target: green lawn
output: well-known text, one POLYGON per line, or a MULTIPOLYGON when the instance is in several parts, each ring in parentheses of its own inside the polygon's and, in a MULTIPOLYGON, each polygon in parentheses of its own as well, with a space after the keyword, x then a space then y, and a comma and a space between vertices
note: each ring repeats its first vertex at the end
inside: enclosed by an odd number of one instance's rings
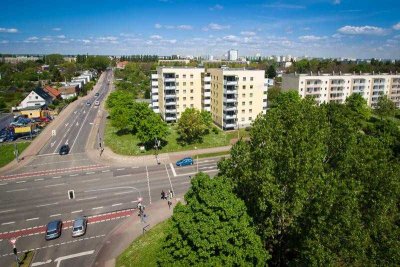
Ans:
MULTIPOLYGON (((10 162, 15 158, 14 151, 14 144, 1 144, 0 147, 0 167, 2 167, 6 165, 10 162)), ((17 143, 19 154, 21 154, 23 150, 24 150, 29 146, 30 142, 25 142, 21 143, 17 143)))
MULTIPOLYGON (((201 148, 207 148, 214 147, 225 146, 229 145, 232 138, 237 138, 237 131, 224 132, 219 129, 218 134, 212 132, 203 138, 203 142, 189 145, 182 145, 177 142, 178 135, 176 131, 174 126, 169 126, 169 134, 166 139, 167 144, 159 150, 159 153, 175 152, 176 151, 192 150, 196 147, 200 149, 201 148)), ((143 153, 141 153, 138 145, 139 141, 135 136, 130 134, 120 135, 116 134, 117 130, 113 127, 111 125, 110 121, 107 121, 105 132, 105 144, 112 149, 112 151, 118 154, 127 155, 133 155, 154 154, 154 150, 150 150, 143 153)), ((248 132, 244 129, 240 129, 240 137, 248 136, 248 132)))
POLYGON ((155 226, 150 230, 132 242, 130 246, 120 255, 118 257, 116 263, 116 267, 151 266, 157 266, 157 255, 162 246, 164 240, 166 236, 166 230, 170 221, 171 220, 167 220, 160 223, 155 226))

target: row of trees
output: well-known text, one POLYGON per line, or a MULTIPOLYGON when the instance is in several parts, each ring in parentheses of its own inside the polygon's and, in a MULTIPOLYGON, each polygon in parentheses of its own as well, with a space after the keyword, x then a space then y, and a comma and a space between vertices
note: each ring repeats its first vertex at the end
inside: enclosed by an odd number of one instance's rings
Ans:
POLYGON ((399 127, 382 113, 380 118, 374 117, 363 98, 356 94, 349 97, 345 104, 330 103, 319 106, 310 98, 301 99, 295 91, 277 95, 274 106, 268 113, 257 118, 251 130, 249 142, 239 141, 231 150, 230 157, 220 162, 218 177, 211 179, 200 173, 192 182, 192 187, 185 196, 186 205, 177 205, 165 244, 160 254, 159 264, 183 266, 192 265, 235 265, 246 266, 263 265, 285 266, 292 265, 307 266, 311 265, 326 266, 339 265, 378 266, 395 266, 400 264, 400 226, 399 222, 400 204, 400 132, 399 127))

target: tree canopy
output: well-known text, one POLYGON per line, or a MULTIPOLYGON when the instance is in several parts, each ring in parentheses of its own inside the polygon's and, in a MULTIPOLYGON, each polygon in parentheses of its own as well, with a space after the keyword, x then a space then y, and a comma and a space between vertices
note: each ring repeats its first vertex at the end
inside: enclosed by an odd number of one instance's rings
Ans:
POLYGON ((187 108, 181 115, 180 119, 178 121, 178 133, 182 141, 183 142, 188 143, 201 142, 203 136, 208 133, 208 130, 212 123, 211 116, 208 112, 204 111, 200 112, 200 111, 194 108, 187 108))
POLYGON ((263 249, 261 241, 251 224, 251 220, 246 211, 245 203, 233 193, 229 182, 222 178, 211 178, 203 173, 199 173, 191 181, 192 185, 185 196, 186 206, 178 203, 174 210, 172 218, 172 225, 168 231, 164 245, 160 254, 159 265, 164 266, 224 266, 265 266, 265 262, 269 257, 268 253, 263 249))
POLYGON ((387 95, 383 95, 378 98, 378 100, 375 111, 381 118, 385 116, 392 116, 395 114, 396 108, 395 104, 387 95))

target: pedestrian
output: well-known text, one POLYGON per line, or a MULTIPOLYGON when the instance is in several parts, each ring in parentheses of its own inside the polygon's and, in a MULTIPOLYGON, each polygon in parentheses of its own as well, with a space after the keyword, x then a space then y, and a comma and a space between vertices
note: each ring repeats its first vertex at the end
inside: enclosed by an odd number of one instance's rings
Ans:
POLYGON ((168 205, 170 210, 171 209, 172 201, 170 200, 168 200, 168 205))
POLYGON ((170 189, 169 194, 170 199, 174 198, 173 197, 173 191, 171 190, 170 189))
POLYGON ((161 199, 165 199, 165 193, 162 189, 161 195, 161 199))

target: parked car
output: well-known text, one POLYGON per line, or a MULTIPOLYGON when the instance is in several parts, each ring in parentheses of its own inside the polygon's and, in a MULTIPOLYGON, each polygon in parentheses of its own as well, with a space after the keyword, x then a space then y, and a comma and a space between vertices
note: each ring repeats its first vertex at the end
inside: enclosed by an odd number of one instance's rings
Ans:
POLYGON ((90 100, 89 102, 88 100, 86 103, 87 106, 90 106, 91 104, 90 100))
POLYGON ((84 216, 79 216, 81 217, 78 217, 74 220, 72 230, 72 237, 76 237, 84 235, 86 232, 88 219, 84 216))
POLYGON ((187 157, 185 158, 184 158, 176 162, 176 166, 184 166, 193 165, 194 162, 192 158, 191 157, 187 157))
POLYGON ((65 144, 66 145, 61 146, 59 153, 60 155, 64 155, 68 154, 70 150, 69 145, 65 144))
POLYGON ((99 101, 95 101, 95 106, 99 106, 100 104, 100 102, 99 101))
POLYGON ((98 97, 99 95, 98 91, 96 94, 95 92, 95 97, 98 97))
POLYGON ((46 229, 46 233, 45 238, 46 240, 50 240, 55 239, 61 236, 62 226, 62 221, 60 220, 56 220, 48 223, 46 229))

